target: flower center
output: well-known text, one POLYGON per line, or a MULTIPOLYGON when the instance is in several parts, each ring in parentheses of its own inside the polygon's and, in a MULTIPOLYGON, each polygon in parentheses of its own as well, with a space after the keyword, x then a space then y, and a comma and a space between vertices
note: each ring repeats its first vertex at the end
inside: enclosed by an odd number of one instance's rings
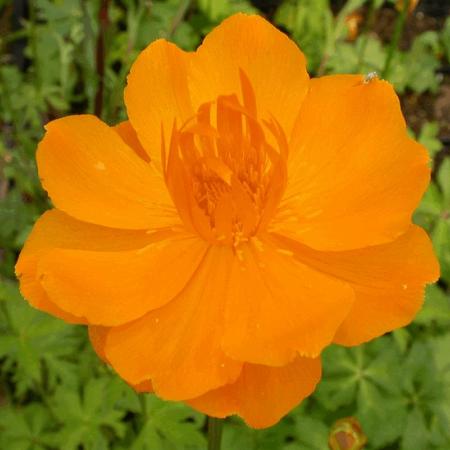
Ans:
POLYGON ((241 71, 240 75, 243 103, 239 102, 237 95, 220 96, 214 101, 201 105, 196 115, 179 128, 174 124, 171 135, 170 146, 167 152, 164 143, 162 150, 163 167, 167 185, 185 225, 194 230, 204 238, 214 243, 221 243, 235 246, 255 235, 266 227, 278 204, 285 188, 286 180, 286 163, 288 148, 285 134, 275 119, 258 121, 254 92, 246 75, 241 71))

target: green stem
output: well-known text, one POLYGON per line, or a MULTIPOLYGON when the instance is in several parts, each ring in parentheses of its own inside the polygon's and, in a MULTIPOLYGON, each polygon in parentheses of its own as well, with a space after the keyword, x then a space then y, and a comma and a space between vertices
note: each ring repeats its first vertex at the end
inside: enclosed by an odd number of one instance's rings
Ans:
POLYGON ((167 38, 170 39, 172 38, 176 30, 183 20, 190 7, 191 3, 191 0, 185 0, 180 2, 179 7, 176 13, 171 22, 169 29, 167 33, 167 38))
POLYGON ((220 450, 221 446, 222 431, 223 425, 223 420, 212 417, 208 417, 208 450, 220 450))
POLYGON ((369 32, 372 28, 375 16, 375 6, 376 0, 371 0, 369 6, 366 19, 361 33, 362 35, 362 39, 361 46, 359 51, 358 60, 358 71, 361 72, 364 61, 365 52, 367 47, 368 42, 369 32))
POLYGON ((410 0, 403 0, 403 7, 401 12, 397 17, 395 24, 394 34, 389 47, 382 75, 383 79, 388 79, 390 74, 391 64, 394 56, 398 48, 399 41, 403 31, 409 7, 410 0))
POLYGON ((30 31, 29 38, 31 42, 30 45, 31 47, 33 71, 34 71, 33 75, 36 92, 40 92, 41 82, 40 77, 40 73, 37 42, 38 42, 37 29, 36 6, 35 0, 29 2, 29 11, 30 31))
POLYGON ((144 424, 147 420, 148 416, 147 408, 147 404, 145 396, 143 393, 138 395, 139 402, 141 407, 141 412, 144 424))
POLYGON ((97 40, 96 57, 96 68, 98 80, 97 92, 96 92, 94 109, 95 115, 101 118, 103 112, 104 89, 105 63, 105 47, 106 31, 108 24, 108 16, 109 0, 101 0, 98 18, 98 23, 99 27, 97 40))

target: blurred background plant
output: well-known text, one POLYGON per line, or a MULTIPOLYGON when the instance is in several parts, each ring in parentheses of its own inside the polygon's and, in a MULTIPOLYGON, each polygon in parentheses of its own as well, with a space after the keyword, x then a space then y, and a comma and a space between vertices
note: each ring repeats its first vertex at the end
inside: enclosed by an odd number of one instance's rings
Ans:
POLYGON ((430 232, 443 270, 440 282, 427 288, 425 306, 412 325, 365 345, 350 349, 331 347, 324 353, 324 379, 315 394, 274 428, 255 432, 234 417, 225 423, 223 449, 228 450, 325 450, 330 445, 333 450, 448 450, 450 446, 450 19, 449 0, 265 0, 153 0, 0 0, 0 450, 104 450, 146 450, 201 449, 206 447, 204 418, 181 404, 163 402, 150 395, 137 395, 96 358, 88 343, 85 328, 67 325, 29 307, 19 295, 12 271, 18 252, 38 215, 51 206, 39 183, 33 158, 46 121, 72 113, 95 113, 111 124, 125 119, 122 91, 129 68, 139 51, 158 36, 170 39, 186 50, 193 50, 210 29, 228 15, 238 11, 261 13, 290 35, 306 53, 310 72, 317 76, 335 73, 366 73, 374 71, 395 84, 411 132, 429 150, 433 167, 433 180, 414 218, 430 232))

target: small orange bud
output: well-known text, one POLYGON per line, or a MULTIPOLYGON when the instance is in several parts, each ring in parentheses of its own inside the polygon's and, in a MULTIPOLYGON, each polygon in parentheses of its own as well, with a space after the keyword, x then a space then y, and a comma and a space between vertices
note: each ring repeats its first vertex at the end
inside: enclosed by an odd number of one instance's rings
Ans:
POLYGON ((330 431, 328 444, 331 450, 362 450, 367 442, 367 438, 363 432, 359 422, 354 417, 346 417, 335 422, 330 431))
POLYGON ((345 20, 348 30, 348 32, 347 39, 351 41, 355 40, 358 35, 359 27, 359 26, 362 21, 362 15, 356 12, 353 12, 347 16, 345 20))

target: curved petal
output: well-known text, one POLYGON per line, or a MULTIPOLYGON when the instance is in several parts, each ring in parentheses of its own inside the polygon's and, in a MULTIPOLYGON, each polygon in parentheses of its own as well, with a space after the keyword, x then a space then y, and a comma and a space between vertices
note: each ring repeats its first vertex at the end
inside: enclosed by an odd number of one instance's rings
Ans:
POLYGON ((113 328, 109 331, 106 342, 106 355, 114 369, 129 383, 136 384, 144 380, 151 379, 156 393, 163 398, 174 400, 181 400, 198 396, 210 390, 231 382, 240 374, 241 364, 226 357, 220 347, 220 342, 223 332, 223 296, 226 289, 229 268, 234 257, 231 249, 224 247, 213 247, 209 251, 194 277, 177 298, 158 310, 153 311, 132 323, 113 328))
POLYGON ((232 269, 226 299, 225 332, 222 343, 225 352, 234 359, 260 364, 275 366, 282 366, 294 359, 296 354, 315 357, 331 342, 337 329, 350 310, 354 297, 352 289, 344 282, 322 274, 299 262, 289 252, 277 247, 267 240, 254 246, 250 244, 244 245, 232 269))
POLYGON ((120 138, 119 134, 95 117, 88 115, 66 117, 51 122, 46 126, 47 132, 38 147, 37 158, 39 173, 42 183, 57 208, 80 220, 106 226, 129 229, 155 229, 180 223, 175 209, 162 177, 151 164, 146 163, 120 138))
POLYGON ((134 150, 137 155, 145 161, 148 162, 150 161, 149 155, 148 155, 140 142, 134 129, 131 124, 131 122, 127 120, 120 123, 114 126, 114 129, 128 146, 134 150))
POLYGON ((187 83, 188 77, 188 64, 192 55, 181 50, 175 45, 161 39, 153 42, 144 50, 140 54, 132 66, 128 79, 128 83, 124 93, 126 106, 129 119, 147 153, 156 164, 161 160, 161 141, 162 129, 169 134, 175 120, 182 123, 194 114, 192 107, 187 83))
MULTIPOLYGON (((100 359, 105 363, 110 364, 106 357, 105 350, 106 339, 109 329, 108 327, 97 326, 95 325, 89 325, 88 328, 89 338, 93 348, 100 359)), ((131 386, 136 392, 141 393, 149 393, 153 392, 152 384, 150 380, 146 380, 131 386)))
POLYGON ((240 70, 246 74, 255 92, 256 106, 263 119, 275 117, 289 138, 294 122, 308 89, 309 82, 304 55, 293 41, 262 17, 255 15, 235 14, 224 21, 207 35, 195 55, 190 74, 190 86, 193 103, 197 105, 213 100, 220 95, 241 94, 240 70))
POLYGON ((384 81, 374 80, 365 83, 359 75, 337 75, 312 80, 293 133, 288 164, 288 185, 277 215, 272 225, 272 230, 283 233, 315 249, 335 251, 347 250, 390 242, 406 231, 410 224, 412 212, 418 204, 429 180, 430 173, 426 149, 408 137, 397 97, 391 85, 384 81))
POLYGON ((206 242, 194 236, 177 234, 170 236, 162 235, 160 240, 152 243, 141 249, 128 251, 106 252, 65 249, 54 249, 46 252, 37 263, 37 277, 50 300, 62 309, 76 316, 84 317, 89 323, 97 325, 115 326, 137 319, 149 311, 165 304, 171 300, 184 288, 202 260, 208 247, 206 242))
POLYGON ((97 355, 103 362, 108 363, 105 352, 105 346, 106 338, 109 328, 100 326, 92 325, 88 325, 88 333, 89 339, 93 348, 97 355))
POLYGON ((356 345, 374 338, 394 329, 409 324, 422 305, 425 284, 436 281, 439 276, 439 267, 429 238, 420 227, 412 226, 407 232, 392 243, 345 252, 319 252, 308 248, 291 240, 279 240, 280 244, 292 251, 299 260, 313 268, 331 276, 344 280, 351 285, 355 293, 355 301, 349 313, 337 331, 334 342, 344 345, 356 345))
POLYGON ((319 359, 313 359, 297 357, 294 361, 284 367, 272 367, 250 364, 244 364, 241 374, 237 380, 233 383, 209 392, 202 396, 186 402, 196 409, 211 416, 222 418, 236 413, 243 418, 247 424, 254 428, 265 428, 275 424, 294 407, 313 392, 321 376, 321 367, 319 359))
POLYGON ((37 264, 44 254, 55 248, 62 248, 99 251, 121 251, 141 248, 153 242, 156 237, 142 231, 112 229, 79 221, 58 210, 54 209, 46 212, 38 219, 20 254, 16 266, 16 273, 20 281, 21 294, 36 308, 54 315, 68 322, 79 323, 85 323, 85 318, 77 317, 63 310, 50 300, 41 285, 37 273, 37 264))

